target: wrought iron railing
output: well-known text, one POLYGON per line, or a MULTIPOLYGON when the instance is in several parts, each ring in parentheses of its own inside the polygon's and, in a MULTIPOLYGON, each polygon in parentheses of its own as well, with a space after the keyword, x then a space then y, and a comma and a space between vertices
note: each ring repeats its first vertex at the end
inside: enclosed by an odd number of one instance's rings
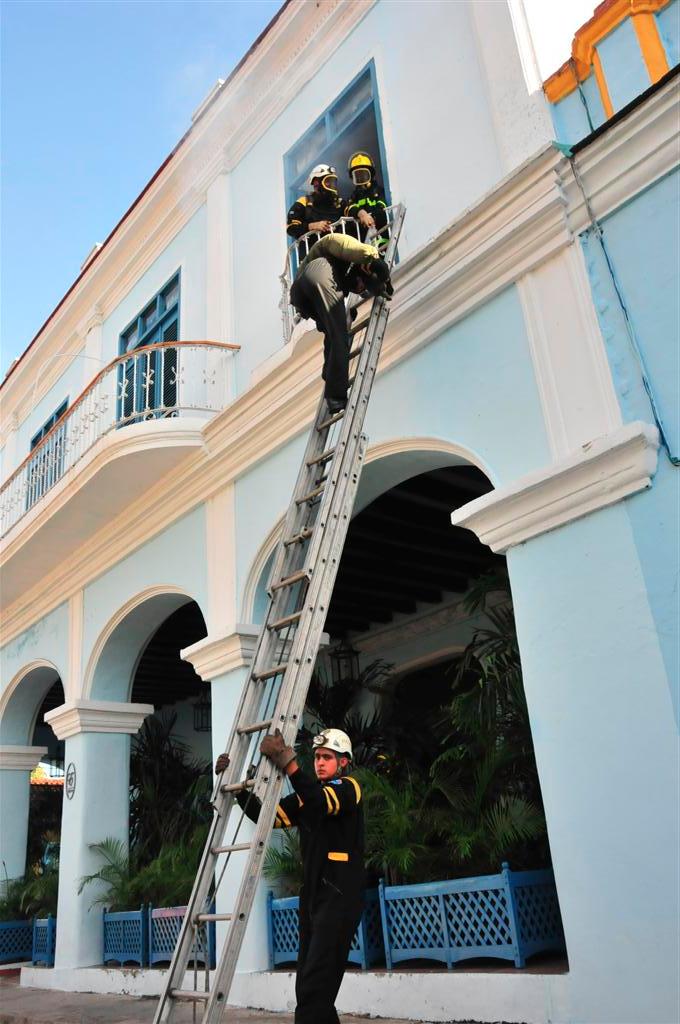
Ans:
POLYGON ((229 401, 227 363, 239 349, 238 345, 206 341, 174 341, 141 347, 115 359, 102 370, 0 488, 0 535, 4 536, 93 446, 98 440, 113 430, 144 421, 198 414, 211 415, 222 409, 229 401))
MULTIPOLYGON (((285 266, 280 278, 282 289, 282 296, 279 306, 282 316, 284 344, 289 342, 294 327, 300 318, 290 303, 289 292, 300 262, 306 257, 314 243, 322 236, 317 232, 309 232, 290 244, 287 250, 285 266)), ((386 223, 383 227, 369 229, 364 240, 382 250, 387 246, 398 205, 386 208, 386 223)), ((342 217, 331 225, 331 231, 335 233, 348 234, 356 238, 360 237, 359 223, 353 218, 342 217)))

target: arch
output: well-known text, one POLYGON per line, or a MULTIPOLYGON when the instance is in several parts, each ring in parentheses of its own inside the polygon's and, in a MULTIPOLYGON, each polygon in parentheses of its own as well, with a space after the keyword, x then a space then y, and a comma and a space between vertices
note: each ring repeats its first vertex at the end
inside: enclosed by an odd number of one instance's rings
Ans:
POLYGON ((128 701, 137 664, 148 642, 163 621, 171 614, 183 605, 195 601, 194 597, 175 585, 152 585, 139 592, 127 601, 108 621, 97 638, 89 657, 83 683, 83 697, 87 699, 128 701))
MULTIPOLYGON (((495 487, 496 482, 491 469, 477 453, 461 445, 440 438, 426 437, 400 437, 377 443, 368 448, 353 512, 353 517, 381 494, 414 475, 451 465, 472 465, 481 470, 495 487)), ((267 567, 280 537, 285 517, 283 515, 270 530, 254 558, 247 576, 241 603, 241 622, 255 622, 258 597, 263 593, 266 583, 267 567)))
POLYGON ((52 662, 42 659, 36 659, 17 672, 5 689, 0 700, 0 743, 5 744, 27 745, 31 744, 37 716, 44 699, 54 683, 62 679, 59 670, 52 662))

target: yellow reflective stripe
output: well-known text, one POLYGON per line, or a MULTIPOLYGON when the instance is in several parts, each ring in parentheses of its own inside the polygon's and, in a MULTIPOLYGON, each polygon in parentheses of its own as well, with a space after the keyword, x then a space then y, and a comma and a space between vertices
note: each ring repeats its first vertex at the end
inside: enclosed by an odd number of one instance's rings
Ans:
POLYGON ((338 814, 340 810, 340 805, 338 797, 336 792, 330 787, 324 787, 331 798, 334 804, 334 809, 333 813, 338 814))
POLYGON ((274 828, 283 828, 283 823, 278 815, 277 815, 275 819, 274 828))
POLYGON ((346 776, 346 781, 350 782, 355 789, 357 806, 360 802, 362 797, 361 789, 359 784, 354 778, 350 776, 346 776))
POLYGON ((349 862, 349 854, 345 852, 328 852, 328 859, 332 861, 345 862, 349 862))
POLYGON ((323 787, 323 791, 325 796, 329 815, 333 815, 333 806, 331 802, 329 791, 327 787, 323 787))
POLYGON ((292 827, 290 820, 284 811, 280 803, 277 807, 277 814, 281 819, 285 827, 292 827))

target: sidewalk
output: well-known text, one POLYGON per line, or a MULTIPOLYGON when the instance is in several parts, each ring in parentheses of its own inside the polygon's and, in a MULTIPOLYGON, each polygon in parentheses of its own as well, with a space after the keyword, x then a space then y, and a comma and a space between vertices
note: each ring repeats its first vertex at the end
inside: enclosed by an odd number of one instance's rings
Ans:
MULTIPOLYGON (((120 996, 71 993, 19 987, 18 977, 4 977, 0 985, 0 1024, 151 1024, 157 1003, 156 999, 120 996)), ((224 1024, 293 1024, 293 1014, 228 1008, 224 1017, 224 1024)), ((188 1024, 193 1021, 192 1007, 183 1007, 177 1021, 188 1024)), ((341 1024, 365 1024, 370 1018, 343 1015, 341 1024)), ((421 1021, 409 1021, 380 1018, 380 1024, 428 1024, 421 1021)), ((472 1024, 472 1022, 458 1022, 458 1024, 472 1024)))

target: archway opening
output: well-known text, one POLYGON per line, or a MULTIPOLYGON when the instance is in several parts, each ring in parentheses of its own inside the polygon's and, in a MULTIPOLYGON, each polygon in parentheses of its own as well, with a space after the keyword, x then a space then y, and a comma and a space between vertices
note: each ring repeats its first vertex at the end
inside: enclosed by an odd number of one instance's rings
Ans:
POLYGON ((492 552, 467 531, 451 526, 451 511, 493 489, 489 479, 475 466, 456 464, 428 468, 426 459, 423 472, 399 473, 396 482, 381 492, 366 466, 365 500, 351 522, 325 624, 331 646, 320 654, 307 704, 304 743, 323 727, 337 726, 351 735, 366 794, 368 829, 368 861, 374 881, 383 876, 391 884, 413 884, 500 874, 505 862, 515 871, 551 868, 550 850, 521 671, 521 664, 505 558, 492 552))

